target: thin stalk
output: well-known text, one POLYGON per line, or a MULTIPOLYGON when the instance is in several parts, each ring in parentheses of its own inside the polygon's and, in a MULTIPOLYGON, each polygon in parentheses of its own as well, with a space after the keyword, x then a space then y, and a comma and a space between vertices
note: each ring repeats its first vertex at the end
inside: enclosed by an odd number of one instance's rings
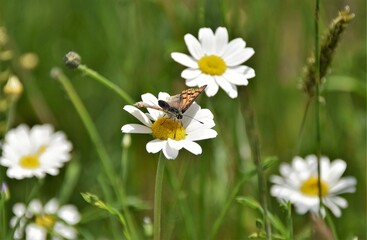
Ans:
MULTIPOLYGON (((126 185, 128 162, 128 152, 130 145, 130 143, 123 143, 122 146, 123 148, 121 158, 121 177, 122 185, 119 197, 119 201, 122 202, 122 209, 125 215, 126 220, 128 228, 132 234, 133 238, 134 239, 138 238, 137 228, 129 209, 127 206, 126 201, 126 185)), ((124 138, 130 138, 125 135, 124 138)))
POLYGON ((166 162, 166 158, 164 156, 161 151, 159 157, 156 175, 155 189, 154 202, 154 240, 160 240, 161 232, 161 209, 162 203, 161 205, 162 199, 162 189, 164 173, 165 166, 166 162))
POLYGON ((84 65, 79 65, 77 69, 79 70, 86 75, 96 80, 106 87, 119 95, 125 102, 129 104, 133 104, 134 102, 130 95, 125 92, 125 91, 115 84, 95 71, 91 69, 84 65))
POLYGON ((312 98, 313 97, 308 97, 304 111, 301 124, 298 135, 298 141, 296 149, 296 156, 299 153, 303 135, 305 124, 307 116, 307 115, 312 98))
POLYGON ((287 205, 287 220, 289 232, 289 239, 292 240, 294 239, 293 222, 292 215, 292 206, 290 202, 288 202, 287 205))
POLYGON ((112 187, 115 189, 117 196, 119 195, 116 184, 116 178, 113 166, 112 165, 112 161, 107 153, 106 149, 90 116, 78 95, 67 77, 63 74, 61 70, 57 69, 52 70, 52 75, 61 83, 69 97, 84 125, 90 137, 101 160, 102 165, 106 175, 112 187))
POLYGON ((331 214, 327 214, 326 212, 326 220, 331 231, 333 235, 333 239, 336 240, 338 240, 338 236, 336 230, 335 225, 330 215, 331 214))
POLYGON ((9 108, 8 110, 6 123, 5 134, 8 132, 12 125, 14 121, 15 112, 16 108, 16 104, 18 99, 16 98, 11 98, 9 102, 9 108))
POLYGON ((319 38, 319 10, 320 0, 315 0, 315 17, 314 26, 315 30, 314 37, 315 60, 316 78, 316 102, 315 100, 316 108, 315 118, 316 124, 316 145, 317 161, 318 183, 319 209, 319 213, 321 217, 321 210, 323 207, 322 197, 321 178, 321 164, 320 160, 321 156, 321 142, 320 119, 320 100, 319 102, 320 94, 320 86, 321 82, 320 75, 320 61, 319 38))
POLYGON ((220 226, 224 219, 233 201, 239 192, 243 184, 254 175, 256 174, 256 169, 254 169, 244 174, 241 180, 240 180, 232 191, 227 200, 219 215, 214 223, 209 236, 209 239, 214 239, 218 231, 220 226))
POLYGON ((1 195, 0 204, 1 222, 1 228, 4 230, 0 232, 0 235, 1 239, 5 239, 5 237, 7 234, 7 225, 8 223, 6 213, 6 200, 4 195, 2 193, 1 195))
POLYGON ((249 92, 248 94, 247 88, 243 88, 243 94, 241 94, 241 107, 245 122, 245 126, 250 145, 252 157, 257 169, 258 183, 259 196, 261 205, 264 211, 264 218, 265 226, 266 238, 270 240, 272 236, 271 224, 269 220, 268 214, 267 191, 265 174, 261 165, 260 146, 260 142, 258 132, 255 125, 255 118, 253 109, 250 102, 249 92))

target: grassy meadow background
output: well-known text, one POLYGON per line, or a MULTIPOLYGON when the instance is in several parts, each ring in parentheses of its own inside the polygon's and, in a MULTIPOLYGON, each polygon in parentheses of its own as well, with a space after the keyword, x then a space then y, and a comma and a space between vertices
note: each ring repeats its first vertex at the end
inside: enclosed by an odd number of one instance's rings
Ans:
MULTIPOLYGON (((84 216, 79 226, 83 237, 111 239, 121 239, 121 228, 116 218, 97 208, 91 206, 82 199, 79 192, 91 192, 105 200, 104 185, 106 181, 99 158, 83 124, 60 83, 49 76, 52 67, 60 67, 71 80, 92 118, 113 161, 117 174, 121 176, 121 126, 128 123, 138 123, 136 119, 122 109, 126 102, 94 80, 64 66, 63 57, 71 49, 82 56, 82 63, 95 70, 128 92, 138 102, 141 94, 149 92, 157 95, 161 90, 175 95, 187 87, 180 75, 184 67, 174 62, 169 55, 172 51, 188 53, 183 38, 187 32, 197 36, 199 28, 224 26, 228 28, 230 40, 241 36, 256 54, 245 64, 255 69, 256 74, 247 87, 254 110, 260 137, 262 158, 276 156, 280 162, 290 162, 294 155, 304 156, 316 153, 315 113, 314 103, 310 106, 301 143, 298 134, 308 97, 298 88, 307 58, 313 50, 314 14, 314 1, 263 1, 216 0, 184 1, 123 0, 87 1, 68 0, 58 1, 30 0, 26 1, 0 0, 0 26, 5 27, 9 38, 9 46, 15 55, 10 61, 1 61, 0 71, 8 70, 18 76, 24 85, 24 92, 18 102, 13 127, 23 123, 30 125, 50 123, 58 130, 64 131, 73 145, 73 158, 57 177, 47 176, 38 197, 45 201, 62 193, 65 203, 75 204, 84 216), (32 71, 24 70, 19 64, 18 57, 27 52, 36 53, 40 62, 32 71), (78 172, 71 177, 65 173, 72 167, 78 172)), ((320 33, 325 33, 332 19, 348 4, 356 16, 343 34, 322 90, 325 102, 321 107, 322 153, 332 159, 341 158, 348 164, 345 176, 351 175, 357 178, 357 191, 353 194, 344 194, 350 205, 335 222, 340 239, 351 239, 354 235, 366 240, 366 1, 323 0, 320 11, 320 33)), ((230 99, 221 89, 215 97, 209 98, 203 94, 198 100, 201 106, 209 108, 214 112, 218 135, 215 139, 202 141, 203 153, 197 157, 183 150, 175 161, 169 161, 166 166, 169 174, 165 175, 163 189, 163 221, 162 230, 166 239, 191 239, 186 230, 188 218, 195 231, 195 239, 204 239, 232 190, 244 172, 254 166, 240 110, 240 98, 230 99), (188 212, 182 211, 178 198, 186 202, 188 212)), ((154 184, 158 154, 148 154, 145 149, 145 143, 152 138, 148 135, 132 135, 131 147, 124 153, 129 155, 125 179, 121 179, 121 186, 127 194, 135 222, 141 231, 144 217, 153 217, 154 184)), ((260 217, 256 211, 234 201, 219 230, 217 239, 245 239, 256 230, 256 218, 260 217)), ((24 202, 37 179, 17 180, 7 179, 11 194, 9 202, 8 216, 12 215, 10 206, 16 202, 24 202)), ((300 236, 312 226, 309 215, 294 215, 295 234, 300 236)), ((238 195, 258 197, 257 177, 253 176, 244 186, 238 195)), ((275 198, 269 197, 271 211, 284 220, 285 216, 275 198)), ((267 175, 278 174, 278 164, 265 171, 267 175)), ((2 178, 6 170, 2 167, 2 178)), ((6 115, 2 112, 2 122, 6 115)))

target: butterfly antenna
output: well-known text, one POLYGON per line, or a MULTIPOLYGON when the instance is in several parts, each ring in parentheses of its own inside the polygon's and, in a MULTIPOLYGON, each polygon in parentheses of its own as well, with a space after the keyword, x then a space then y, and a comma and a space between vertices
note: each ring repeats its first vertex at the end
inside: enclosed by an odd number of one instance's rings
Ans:
POLYGON ((187 115, 182 115, 184 116, 194 120, 202 124, 205 124, 203 122, 199 120, 187 115))

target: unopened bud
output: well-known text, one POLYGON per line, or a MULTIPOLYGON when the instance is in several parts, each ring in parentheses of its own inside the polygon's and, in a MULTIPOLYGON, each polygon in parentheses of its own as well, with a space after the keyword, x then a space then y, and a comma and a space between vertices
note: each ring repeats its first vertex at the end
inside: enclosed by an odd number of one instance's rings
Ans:
POLYGON ((6 183, 4 182, 2 182, 1 189, 1 198, 5 198, 3 199, 8 200, 10 199, 10 194, 9 189, 6 183))
POLYGON ((125 148, 129 148, 131 145, 131 135, 129 134, 124 134, 122 142, 123 147, 125 148))
POLYGON ((3 90, 6 95, 13 96, 19 96, 22 94, 23 90, 23 85, 20 81, 17 76, 14 75, 10 76, 10 77, 5 85, 3 90))
POLYGON ((76 52, 70 51, 65 55, 64 60, 65 65, 72 69, 73 69, 77 68, 80 64, 81 62, 81 58, 76 52))
POLYGON ((35 68, 38 64, 39 60, 38 56, 34 53, 26 53, 22 55, 21 55, 19 60, 21 67, 27 70, 31 70, 35 68))

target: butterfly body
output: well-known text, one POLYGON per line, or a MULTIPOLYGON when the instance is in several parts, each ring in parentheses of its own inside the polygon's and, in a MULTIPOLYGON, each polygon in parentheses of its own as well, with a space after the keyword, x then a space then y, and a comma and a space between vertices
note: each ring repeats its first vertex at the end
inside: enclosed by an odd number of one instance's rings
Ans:
POLYGON ((206 87, 206 85, 203 86, 198 88, 190 88, 181 92, 180 94, 177 94, 167 98, 166 100, 158 100, 158 103, 159 107, 157 106, 153 106, 146 104, 142 102, 139 102, 135 104, 134 105, 138 107, 143 107, 150 108, 162 111, 166 113, 169 117, 174 118, 180 120, 183 118, 183 115, 189 108, 193 103, 197 97, 201 94, 206 87))

